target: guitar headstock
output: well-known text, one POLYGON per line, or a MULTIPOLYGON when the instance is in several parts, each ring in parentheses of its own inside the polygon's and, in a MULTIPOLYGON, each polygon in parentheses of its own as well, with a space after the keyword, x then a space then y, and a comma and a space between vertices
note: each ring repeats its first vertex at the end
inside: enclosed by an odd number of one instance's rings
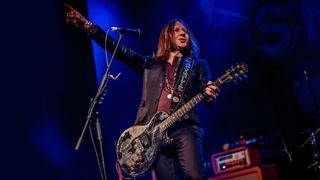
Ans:
POLYGON ((227 82, 229 82, 233 80, 240 79, 240 81, 242 77, 246 77, 245 73, 248 72, 248 68, 246 64, 244 63, 239 63, 235 65, 237 66, 233 66, 227 70, 226 71, 219 79, 221 84, 227 82))

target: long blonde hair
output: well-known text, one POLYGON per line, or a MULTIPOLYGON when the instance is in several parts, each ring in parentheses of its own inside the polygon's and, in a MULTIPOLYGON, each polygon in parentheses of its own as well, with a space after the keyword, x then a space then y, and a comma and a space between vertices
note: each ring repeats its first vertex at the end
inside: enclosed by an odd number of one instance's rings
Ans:
POLYGON ((190 57, 191 59, 193 58, 197 58, 199 55, 200 50, 199 49, 198 43, 194 37, 191 31, 184 21, 180 19, 173 19, 168 22, 162 29, 159 38, 157 52, 155 56, 156 59, 159 60, 168 59, 171 51, 175 51, 176 49, 175 45, 173 44, 174 28, 176 22, 178 22, 184 25, 189 35, 189 41, 187 47, 184 48, 182 52, 183 56, 190 57))

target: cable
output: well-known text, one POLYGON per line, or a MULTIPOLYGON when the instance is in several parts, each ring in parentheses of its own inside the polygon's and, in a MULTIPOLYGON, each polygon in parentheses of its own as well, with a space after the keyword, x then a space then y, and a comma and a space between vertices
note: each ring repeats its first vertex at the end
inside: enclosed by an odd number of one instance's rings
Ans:
POLYGON ((109 32, 111 29, 112 28, 108 28, 108 29, 105 36, 104 41, 104 50, 105 56, 107 67, 109 66, 108 54, 107 49, 107 39, 109 32))

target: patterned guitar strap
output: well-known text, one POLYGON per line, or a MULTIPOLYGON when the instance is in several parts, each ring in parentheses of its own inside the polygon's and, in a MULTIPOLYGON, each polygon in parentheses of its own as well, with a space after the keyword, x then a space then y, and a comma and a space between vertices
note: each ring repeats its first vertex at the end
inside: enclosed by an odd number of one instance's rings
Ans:
POLYGON ((170 107, 170 112, 173 113, 178 106, 178 104, 180 104, 182 100, 186 85, 188 84, 188 79, 191 73, 194 63, 194 61, 189 58, 184 58, 183 62, 183 66, 181 70, 180 71, 179 75, 174 87, 174 90, 170 107))

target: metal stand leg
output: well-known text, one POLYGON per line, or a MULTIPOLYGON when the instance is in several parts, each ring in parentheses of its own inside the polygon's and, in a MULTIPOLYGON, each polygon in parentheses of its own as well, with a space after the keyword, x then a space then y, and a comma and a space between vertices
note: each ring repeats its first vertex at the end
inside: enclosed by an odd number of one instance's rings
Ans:
POLYGON ((313 168, 313 169, 318 177, 320 177, 320 169, 319 156, 319 152, 317 146, 316 137, 314 132, 312 132, 310 136, 311 144, 311 146, 313 158, 314 163, 309 166, 308 168, 313 168))

